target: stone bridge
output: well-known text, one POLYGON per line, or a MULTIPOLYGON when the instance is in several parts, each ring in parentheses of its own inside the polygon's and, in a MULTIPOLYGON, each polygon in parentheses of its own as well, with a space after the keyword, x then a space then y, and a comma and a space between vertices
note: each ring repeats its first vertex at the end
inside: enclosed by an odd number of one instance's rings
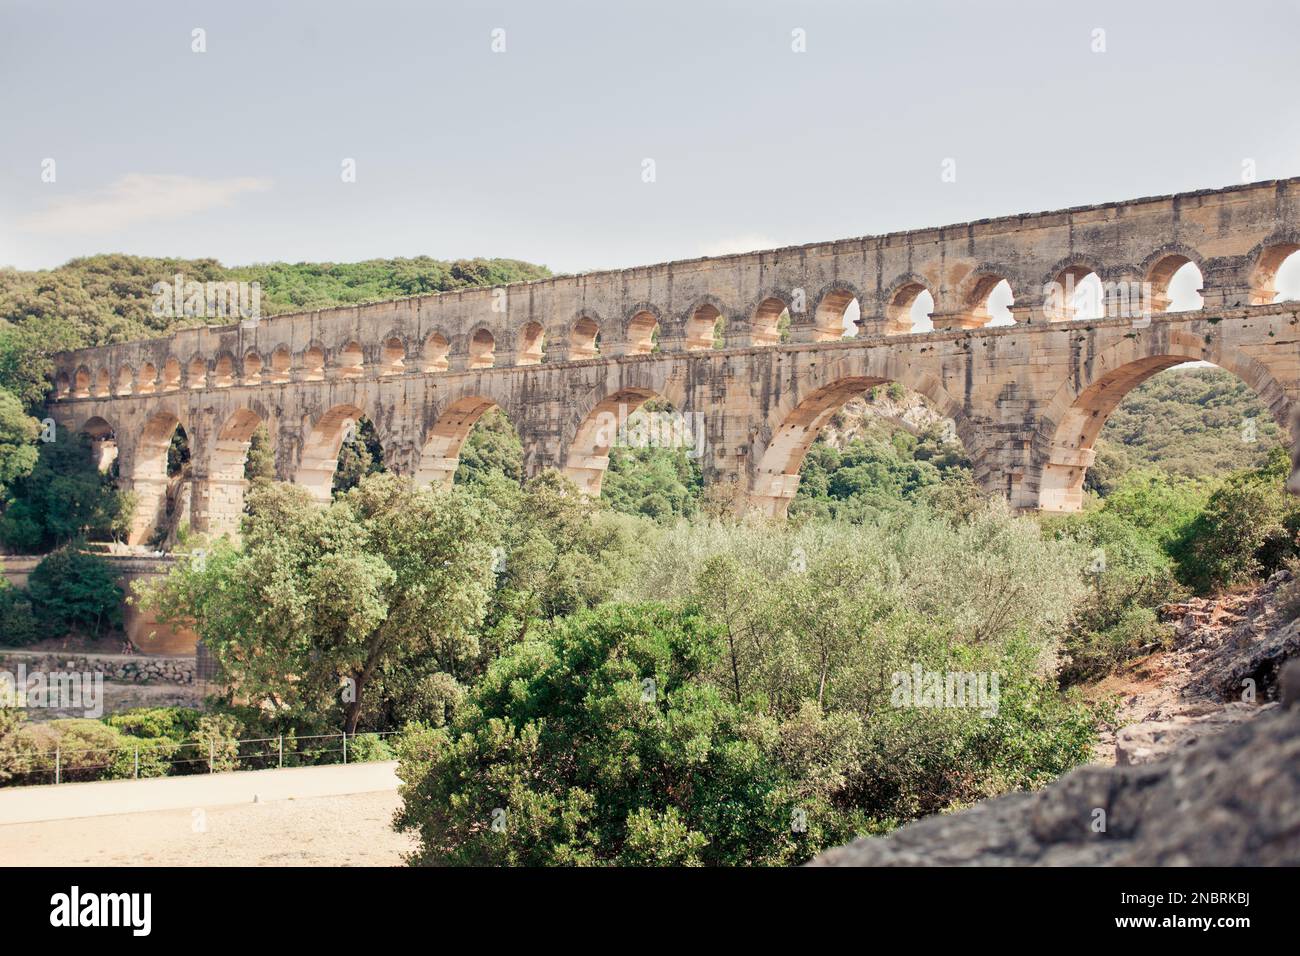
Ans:
POLYGON ((133 541, 149 537, 167 492, 166 452, 176 426, 184 427, 191 448, 190 517, 195 529, 220 534, 237 528, 245 487, 243 468, 250 435, 263 422, 273 436, 277 473, 326 502, 347 423, 366 415, 377 429, 389 468, 424 483, 451 481, 462 444, 478 418, 492 406, 502 408, 521 434, 528 473, 557 467, 588 493, 598 494, 614 437, 609 416, 659 396, 681 412, 702 414, 706 438, 701 462, 707 483, 722 483, 736 506, 782 516, 798 485, 799 464, 818 431, 847 400, 880 383, 897 382, 926 396, 955 421, 980 485, 1022 510, 1076 510, 1099 429, 1125 394, 1153 374, 1182 362, 1206 360, 1240 376, 1287 431, 1300 383, 1300 302, 1274 304, 1277 268, 1300 247, 1300 178, 987 220, 952 226, 447 293, 180 331, 172 336, 59 354, 50 411, 60 426, 115 445, 120 482, 139 494, 133 541), (1189 262, 1201 270, 1203 308, 1194 312, 1167 313, 1169 279, 1189 262), (1081 318, 1061 288, 1095 273, 1105 286, 1112 316, 1081 318), (1003 280, 1011 286, 1013 324, 990 326, 989 295, 1003 280), (932 294, 934 332, 912 333, 909 312, 923 290, 932 294), (1151 311, 1116 308, 1116 290, 1141 288, 1151 311), (845 314, 856 299, 861 317, 846 337, 845 314))

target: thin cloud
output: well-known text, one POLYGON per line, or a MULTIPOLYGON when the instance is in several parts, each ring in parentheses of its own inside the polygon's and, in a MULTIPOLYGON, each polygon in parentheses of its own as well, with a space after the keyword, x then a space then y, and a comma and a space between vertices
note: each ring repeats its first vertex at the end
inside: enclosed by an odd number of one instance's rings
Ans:
POLYGON ((58 198, 45 209, 18 219, 17 228, 30 233, 61 235, 111 233, 139 223, 178 218, 230 205, 240 194, 270 189, 270 180, 248 177, 225 179, 205 179, 192 176, 136 173, 123 176, 103 190, 58 198))
POLYGON ((701 244, 700 249, 701 255, 709 257, 727 255, 781 247, 781 243, 767 236, 756 234, 743 234, 701 244))

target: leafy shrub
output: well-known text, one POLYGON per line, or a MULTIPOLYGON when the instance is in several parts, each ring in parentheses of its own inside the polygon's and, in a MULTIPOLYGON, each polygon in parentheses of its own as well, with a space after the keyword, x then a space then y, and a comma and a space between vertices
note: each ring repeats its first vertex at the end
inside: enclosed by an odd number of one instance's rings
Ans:
POLYGON ((41 638, 41 633, 28 596, 25 592, 0 582, 0 644, 9 647, 21 647, 35 642, 41 638))
POLYGON ((61 634, 73 627, 82 627, 97 636, 105 629, 114 630, 121 628, 123 590, 117 585, 112 567, 100 556, 71 547, 65 547, 49 555, 39 563, 30 576, 28 590, 35 612, 50 633, 61 634))

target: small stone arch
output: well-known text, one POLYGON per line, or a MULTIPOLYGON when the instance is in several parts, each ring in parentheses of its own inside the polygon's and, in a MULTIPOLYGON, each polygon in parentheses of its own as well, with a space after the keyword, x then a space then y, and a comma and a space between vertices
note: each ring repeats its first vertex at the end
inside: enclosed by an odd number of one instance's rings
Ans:
POLYGON ((301 372, 301 380, 306 382, 317 381, 323 381, 325 377, 325 349, 319 342, 312 342, 300 355, 299 365, 301 372))
POLYGON ((525 366, 535 365, 539 364, 544 360, 546 339, 545 330, 541 323, 534 320, 525 323, 520 329, 516 337, 517 347, 515 358, 515 364, 525 366))
POLYGON ((264 362, 262 356, 254 349, 250 349, 244 353, 241 365, 243 384, 252 385, 261 384, 264 362))
POLYGON ((348 339, 335 352, 335 369, 339 378, 360 378, 364 373, 364 350, 360 342, 355 339, 348 339))
POLYGON ((474 370, 493 368, 495 364, 496 336, 484 325, 479 325, 469 332, 466 340, 468 353, 467 368, 474 370))
POLYGON ((133 394, 135 390, 135 375, 134 371, 130 365, 124 364, 119 368, 117 378, 117 384, 115 394, 119 396, 128 396, 133 394))
POLYGON ((715 331, 721 319, 725 327, 728 311, 717 297, 709 295, 699 297, 685 312, 682 321, 684 348, 689 351, 713 349, 715 342, 715 331))
POLYGON ((1006 266, 985 263, 976 267, 959 283, 955 295, 959 310, 959 326, 965 328, 979 328, 987 325, 994 320, 988 308, 990 298, 999 285, 1006 281, 1014 300, 1017 293, 1012 277, 1015 273, 1006 266))
POLYGON ((62 398, 70 397, 72 389, 71 379, 67 372, 60 371, 55 378, 55 392, 57 397, 62 398))
POLYGON ((653 353, 655 346, 655 334, 664 327, 663 315, 657 306, 645 302, 633 307, 622 324, 623 354, 631 355, 648 354, 653 353))
POLYGON ((747 312, 746 324, 740 331, 747 336, 749 345, 759 347, 779 344, 781 339, 780 320, 782 315, 789 312, 789 298, 784 291, 773 291, 760 295, 747 312))
POLYGON ((407 342, 403 336, 395 332, 391 332, 383 338, 380 353, 380 375, 388 376, 401 374, 406 370, 407 342))
POLYGON ((435 329, 428 334, 424 341, 422 349, 422 370, 426 373, 435 373, 448 371, 449 365, 450 339, 444 331, 435 329))
POLYGON ((186 384, 189 389, 203 389, 207 386, 208 370, 207 361, 200 355, 195 354, 189 361, 186 368, 186 384))
POLYGON ((137 380, 135 390, 137 394, 153 394, 157 388, 158 370, 152 362, 145 362, 141 367, 137 380))
POLYGON ((1277 272, 1290 256, 1300 250, 1300 230, 1283 230, 1272 234, 1251 251, 1247 259, 1252 263, 1249 275, 1249 305, 1271 304, 1277 295, 1276 282, 1277 272))
POLYGON ((923 293, 933 294, 929 281, 918 273, 908 272, 894 279, 886 289, 882 297, 886 321, 886 334, 901 334, 911 332, 913 327, 911 310, 918 297, 923 293))
POLYGON ((97 397, 108 397, 111 393, 111 379, 109 371, 107 367, 100 367, 95 374, 93 395, 97 397))
POLYGON ((211 378, 211 388, 228 388, 235 384, 236 362, 232 353, 224 350, 217 355, 213 366, 211 378))
POLYGON ((597 315, 583 311, 576 316, 569 329, 569 360, 578 361, 596 358, 600 355, 601 321, 597 315))
POLYGON ((837 281, 827 285, 818 293, 813 311, 814 319, 814 341, 821 342, 839 341, 844 338, 846 331, 844 326, 845 316, 850 305, 856 300, 860 309, 863 298, 861 292, 854 284, 843 281, 837 281))
POLYGON ((169 356, 164 363, 160 390, 166 392, 177 390, 182 387, 182 370, 180 362, 175 356, 169 356))
POLYGON ((276 384, 288 383, 292 380, 293 364, 292 352, 287 345, 281 344, 273 350, 270 359, 270 367, 265 376, 266 381, 276 384))
POLYGON ((91 382, 91 372, 87 366, 83 365, 78 367, 74 373, 71 397, 75 398, 86 398, 90 396, 91 382))

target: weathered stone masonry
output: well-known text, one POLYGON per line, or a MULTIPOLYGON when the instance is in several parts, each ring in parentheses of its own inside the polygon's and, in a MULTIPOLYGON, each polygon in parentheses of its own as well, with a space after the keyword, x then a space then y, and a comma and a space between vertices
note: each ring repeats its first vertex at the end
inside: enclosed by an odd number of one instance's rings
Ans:
POLYGON ((463 441, 482 412, 499 405, 520 431, 528 473, 558 467, 589 492, 598 494, 610 447, 599 414, 661 395, 682 411, 707 415, 706 481, 731 483, 738 506, 781 516, 796 490, 802 456, 820 428, 843 403, 872 385, 896 381, 925 395, 955 421, 981 484, 1023 509, 1077 509, 1094 442, 1108 414, 1129 390, 1162 369, 1190 360, 1207 360, 1236 374, 1254 389, 1284 429, 1300 386, 1300 303, 1272 304, 1276 269, 1300 244, 1300 178, 784 249, 566 277, 271 318, 249 326, 200 327, 164 338, 60 354, 50 412, 61 426, 115 442, 121 481, 139 494, 135 540, 152 530, 166 491, 166 447, 177 424, 186 428, 192 453, 189 513, 196 529, 219 533, 236 528, 244 494, 243 461, 252 431, 265 422, 274 438, 278 474, 326 501, 345 425, 365 414, 377 426, 389 467, 423 482, 450 482, 463 441), (1156 314, 1149 323, 1128 318, 1077 321, 1047 295, 1048 285, 1094 272, 1105 282, 1150 282, 1156 314), (1200 312, 1162 313, 1173 272, 1189 261, 1202 270, 1204 306, 1200 312), (1015 325, 988 328, 987 297, 1001 279, 1013 288, 1015 325), (909 334, 908 310, 923 289, 934 296, 935 333, 909 334), (858 337, 842 341, 844 311, 856 297, 862 312, 858 337), (776 320, 789 308, 792 341, 780 345, 776 320), (725 349, 711 348, 717 317, 726 318, 725 349))

